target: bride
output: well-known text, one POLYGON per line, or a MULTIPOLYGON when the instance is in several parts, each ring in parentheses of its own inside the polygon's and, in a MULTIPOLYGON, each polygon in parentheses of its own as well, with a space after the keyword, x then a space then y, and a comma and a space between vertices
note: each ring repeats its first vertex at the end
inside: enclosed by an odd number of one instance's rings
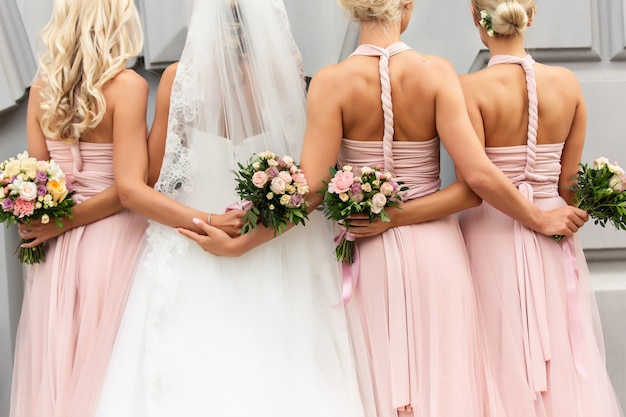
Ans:
MULTIPOLYGON (((115 174, 120 180, 120 197, 125 205, 152 219, 147 234, 148 245, 137 272, 96 415, 100 417, 213 416, 355 416, 373 416, 370 386, 357 384, 357 370, 368 369, 359 338, 347 332, 350 311, 344 311, 341 301, 341 278, 333 253, 331 228, 318 211, 311 214, 305 230, 302 225, 238 258, 215 257, 175 231, 177 226, 194 227, 189 218, 207 218, 207 212, 221 212, 236 199, 233 170, 256 152, 270 150, 280 155, 299 155, 305 124, 305 98, 300 55, 293 40, 282 0, 196 0, 185 47, 179 63, 165 72, 157 95, 157 111, 149 142, 151 170, 154 155, 164 155, 155 190, 144 184, 148 160, 145 142, 130 142, 121 150, 127 161, 115 174), (157 132, 165 123, 160 113, 168 113, 165 146, 157 132)), ((210 216, 212 224, 232 233, 240 224, 241 210, 210 216)))

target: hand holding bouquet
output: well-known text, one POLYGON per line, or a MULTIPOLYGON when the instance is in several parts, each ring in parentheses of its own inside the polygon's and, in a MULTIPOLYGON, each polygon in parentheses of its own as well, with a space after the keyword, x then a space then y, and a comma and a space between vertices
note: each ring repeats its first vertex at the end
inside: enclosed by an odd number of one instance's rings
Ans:
POLYGON ((399 193, 406 190, 406 187, 401 187, 402 183, 395 180, 392 174, 382 172, 380 167, 373 168, 366 166, 359 168, 354 168, 350 166, 343 166, 340 171, 330 167, 331 179, 320 192, 324 192, 324 213, 328 219, 344 223, 347 233, 342 234, 336 247, 336 255, 338 260, 344 263, 354 263, 353 251, 355 243, 349 234, 349 217, 355 214, 362 213, 367 214, 371 222, 379 217, 382 221, 391 221, 385 211, 385 207, 398 207, 403 200, 399 193))
MULTIPOLYGON (((38 218, 45 224, 52 220, 56 223, 57 227, 62 227, 62 221, 64 217, 71 218, 71 212, 74 202, 71 198, 72 193, 67 184, 64 173, 55 161, 36 160, 25 152, 0 163, 0 223, 4 222, 8 224, 27 223, 32 219, 38 218)), ((19 248, 19 262, 30 264, 38 263, 45 259, 42 244, 32 248, 19 248)), ((29 241, 22 239, 22 244, 29 241)))
MULTIPOLYGON (((580 168, 573 189, 575 194, 574 201, 577 207, 587 211, 590 217, 594 219, 594 223, 605 227, 607 222, 612 223, 617 229, 626 230, 626 176, 623 169, 615 163, 611 164, 607 158, 601 157, 595 160, 592 168, 585 164, 579 164, 580 168)), ((559 243, 563 235, 556 235, 552 237, 559 243)))
POLYGON ((280 234, 287 229, 289 223, 296 225, 300 223, 304 224, 308 216, 307 207, 309 203, 303 197, 309 190, 306 179, 300 167, 288 156, 278 157, 269 150, 252 156, 247 166, 239 165, 239 171, 235 172, 237 185, 237 193, 243 200, 251 203, 250 208, 243 218, 242 234, 249 232, 256 227, 259 221, 266 227, 272 227, 280 234))

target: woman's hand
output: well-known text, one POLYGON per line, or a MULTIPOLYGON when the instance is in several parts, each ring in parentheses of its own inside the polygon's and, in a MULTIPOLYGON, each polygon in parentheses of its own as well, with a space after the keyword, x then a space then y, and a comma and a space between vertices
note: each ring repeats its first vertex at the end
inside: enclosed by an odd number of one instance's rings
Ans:
POLYGON ((367 214, 357 214, 350 217, 347 220, 348 226, 347 231, 352 234, 356 238, 363 238, 375 236, 381 234, 395 225, 392 221, 384 222, 380 218, 376 218, 371 222, 367 214))
POLYGON ((211 226, 215 227, 220 229, 227 234, 232 237, 237 237, 241 235, 241 230, 244 223, 242 219, 247 212, 243 210, 230 210, 222 214, 212 214, 210 222, 211 226))
MULTIPOLYGON (((58 236, 64 232, 65 228, 61 227, 57 227, 56 223, 52 220, 46 224, 41 223, 41 219, 33 219, 26 223, 22 223, 18 225, 18 232, 21 238, 30 241, 21 245, 25 248, 32 248, 37 246, 48 240, 58 236)), ((67 219, 63 220, 67 222, 67 219)))
MULTIPOLYGON (((192 230, 179 227, 176 230, 181 234, 194 241, 205 251, 218 256, 225 256, 236 257, 242 255, 246 251, 240 243, 243 243, 244 237, 241 236, 240 227, 237 233, 237 237, 232 237, 222 229, 210 225, 196 217, 193 221, 196 226, 200 229, 202 233, 198 233, 192 230)), ((212 223, 215 216, 214 214, 211 218, 212 223)))
POLYGON ((589 218, 588 213, 581 209, 568 205, 551 210, 542 212, 541 215, 541 219, 536 230, 538 232, 548 236, 560 235, 571 236, 579 230, 589 218))

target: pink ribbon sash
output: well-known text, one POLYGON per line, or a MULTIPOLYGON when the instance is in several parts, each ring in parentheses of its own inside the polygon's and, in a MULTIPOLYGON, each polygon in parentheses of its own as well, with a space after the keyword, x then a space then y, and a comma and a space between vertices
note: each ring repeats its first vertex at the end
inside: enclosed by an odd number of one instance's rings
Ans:
POLYGON ((250 201, 246 200, 241 200, 243 201, 238 201, 231 204, 226 208, 226 211, 237 210, 244 210, 246 211, 250 209, 253 205, 254 204, 250 201))
POLYGON ((342 299, 344 304, 347 304, 350 300, 357 284, 360 272, 360 268, 358 247, 355 241, 354 235, 346 230, 342 230, 339 234, 335 236, 334 241, 335 245, 338 245, 341 240, 345 238, 347 241, 355 242, 353 246, 353 263, 342 263, 342 299))

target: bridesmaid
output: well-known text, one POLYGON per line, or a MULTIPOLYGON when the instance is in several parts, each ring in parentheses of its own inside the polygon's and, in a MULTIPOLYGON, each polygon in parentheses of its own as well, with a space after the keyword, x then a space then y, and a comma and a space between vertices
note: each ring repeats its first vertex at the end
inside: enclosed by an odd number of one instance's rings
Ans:
MULTIPOLYGON (((622 414, 605 367, 602 333, 584 255, 577 237, 567 237, 559 245, 549 236, 539 235, 486 202, 461 214, 461 224, 468 248, 480 305, 483 311, 489 350, 496 380, 508 417, 552 417, 575 416, 616 417, 622 414)), ((572 204, 573 194, 570 189, 582 154, 586 128, 586 107, 576 76, 568 69, 536 63, 524 48, 524 34, 536 14, 534 0, 472 0, 472 15, 483 43, 489 48, 491 57, 487 68, 461 78, 470 117, 489 158, 506 174, 524 197, 542 209, 547 210, 572 204)))
POLYGON ((10 417, 88 417, 93 415, 133 276, 136 254, 142 246, 146 223, 145 218, 121 207, 113 174, 118 144, 135 137, 145 141, 148 86, 145 80, 132 70, 126 69, 127 60, 134 57, 142 50, 143 36, 138 13, 132 0, 55 0, 51 19, 42 32, 42 38, 48 49, 40 61, 39 76, 31 86, 27 116, 28 151, 31 156, 40 159, 53 159, 59 163, 74 188, 76 204, 72 212, 73 218, 64 220, 64 226, 59 229, 53 223, 45 225, 36 222, 19 226, 20 237, 33 240, 28 247, 45 242, 46 261, 27 267, 23 305, 18 329, 10 411, 10 417))
MULTIPOLYGON (((569 235, 585 222, 585 212, 572 207, 544 213, 522 197, 512 184, 487 158, 476 137, 468 117, 457 75, 448 61, 411 50, 399 37, 409 23, 414 5, 413 0, 339 0, 344 9, 360 21, 361 29, 358 49, 345 61, 323 69, 313 77, 308 94, 307 127, 301 161, 311 187, 311 210, 322 202, 317 192, 328 179, 328 167, 334 165, 384 165, 409 187, 403 209, 389 211, 392 222, 350 220, 350 231, 361 238, 357 242, 360 253, 360 277, 350 304, 358 309, 359 321, 351 330, 366 337, 378 416, 463 417, 503 416, 487 363, 465 245, 454 212, 480 203, 461 181, 439 192, 439 144, 442 140, 467 182, 484 198, 543 233, 551 234, 558 230, 569 235)), ((206 250, 223 255, 239 255, 262 239, 263 229, 223 244, 227 236, 201 222, 209 236, 186 233, 206 250)))

